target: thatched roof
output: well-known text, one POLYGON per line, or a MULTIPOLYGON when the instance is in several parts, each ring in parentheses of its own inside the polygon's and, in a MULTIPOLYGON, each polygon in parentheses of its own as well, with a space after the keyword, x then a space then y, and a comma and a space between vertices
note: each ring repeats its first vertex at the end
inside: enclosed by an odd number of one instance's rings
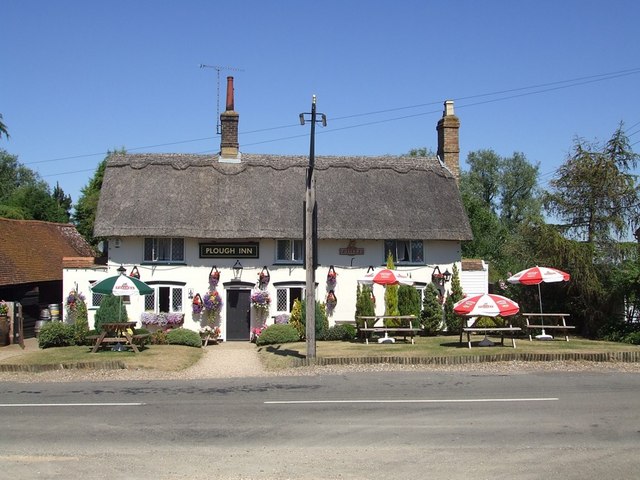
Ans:
MULTIPOLYGON (((107 163, 93 234, 100 237, 170 236, 217 239, 302 238, 307 157, 247 154, 242 155, 241 163, 220 163, 217 156, 182 154, 122 154, 110 156, 107 163)), ((385 239, 470 240, 471 231, 454 177, 436 158, 390 157, 316 157, 316 184, 318 211, 318 238, 323 239, 385 239)))

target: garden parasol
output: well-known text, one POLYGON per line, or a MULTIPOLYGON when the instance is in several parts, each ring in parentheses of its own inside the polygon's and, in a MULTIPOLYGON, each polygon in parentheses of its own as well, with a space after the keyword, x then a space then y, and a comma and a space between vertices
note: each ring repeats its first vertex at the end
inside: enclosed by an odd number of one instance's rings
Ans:
MULTIPOLYGON (((121 272, 119 275, 113 276, 97 282, 92 285, 91 288, 92 292, 101 294, 119 296, 118 297, 134 295, 148 295, 154 292, 152 288, 137 278, 128 276, 121 272)), ((123 300, 120 297, 120 302, 123 300)))
MULTIPOLYGON (((543 314, 540 284, 543 283, 553 283, 571 280, 570 279, 570 274, 554 268, 536 266, 526 269, 515 274, 508 278, 507 282, 515 284, 519 283, 525 285, 538 285, 538 289, 540 309, 540 313, 543 314)), ((545 333, 544 329, 542 329, 542 334, 535 337, 538 339, 550 339, 553 337, 545 333)))
POLYGON ((519 305, 514 301, 508 298, 499 295, 491 294, 479 294, 466 297, 454 304, 453 310, 457 315, 472 316, 509 316, 518 313, 519 309, 519 305))
MULTIPOLYGON (((466 297, 454 304, 453 310, 456 314, 469 317, 482 316, 488 316, 492 317, 501 316, 510 316, 519 312, 519 305, 514 301, 508 298, 494 294, 478 294, 466 297)), ((485 333, 485 338, 478 344, 481 346, 488 346, 493 345, 485 333)))
POLYGON ((385 286, 392 285, 412 285, 413 281, 405 275, 390 269, 386 268, 375 271, 376 270, 369 272, 363 277, 358 280, 359 282, 367 284, 373 284, 373 283, 385 286))

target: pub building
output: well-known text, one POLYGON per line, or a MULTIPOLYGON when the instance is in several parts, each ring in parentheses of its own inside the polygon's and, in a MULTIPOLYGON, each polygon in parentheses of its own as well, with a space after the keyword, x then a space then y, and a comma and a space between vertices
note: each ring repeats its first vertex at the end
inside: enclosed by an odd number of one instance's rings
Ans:
MULTIPOLYGON (((220 327, 223 340, 249 340, 253 328, 273 323, 279 315, 290 313, 294 300, 305 297, 304 207, 308 155, 242 154, 238 139, 239 114, 234 110, 233 77, 227 79, 226 109, 221 115, 221 142, 219 154, 113 154, 108 157, 95 222, 94 235, 108 240, 107 265, 64 268, 64 292, 77 288, 87 299, 91 326, 101 295, 91 294, 90 283, 124 271, 128 274, 134 272, 155 291, 152 295, 125 297, 130 321, 140 321, 143 313, 184 313, 184 327, 197 330, 208 323, 208 314, 193 312, 192 303, 202 301, 208 292, 215 290, 224 304, 213 320, 220 327), (250 300, 256 292, 262 301, 268 296, 270 303, 261 308, 250 300)), ((388 252, 392 252, 396 269, 410 276, 415 288, 424 289, 434 278, 434 272, 452 272, 454 263, 461 271, 461 243, 473 236, 459 193, 459 123, 452 101, 445 101, 443 116, 437 123, 437 157, 384 156, 315 156, 315 181, 317 209, 317 245, 315 298, 323 303, 329 297, 336 302, 329 316, 329 325, 354 319, 358 281, 372 268, 384 268, 388 252)), ((373 294, 377 297, 376 314, 384 313, 383 286, 373 285, 373 294)), ((441 291, 450 290, 450 282, 439 281, 441 291)))

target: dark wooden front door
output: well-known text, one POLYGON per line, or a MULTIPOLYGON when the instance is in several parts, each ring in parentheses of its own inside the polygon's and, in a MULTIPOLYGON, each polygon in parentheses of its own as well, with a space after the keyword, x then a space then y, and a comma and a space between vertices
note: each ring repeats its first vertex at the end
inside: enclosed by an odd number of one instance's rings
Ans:
POLYGON ((227 291, 226 328, 227 332, 226 339, 231 341, 236 340, 248 341, 250 338, 250 290, 231 289, 227 291))

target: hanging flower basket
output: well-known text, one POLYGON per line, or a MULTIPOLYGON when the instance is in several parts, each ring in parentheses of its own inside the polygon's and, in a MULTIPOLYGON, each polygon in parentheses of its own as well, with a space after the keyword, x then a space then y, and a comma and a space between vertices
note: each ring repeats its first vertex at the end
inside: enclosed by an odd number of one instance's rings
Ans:
POLYGON ((79 306, 85 303, 85 298, 83 294, 79 293, 74 290, 71 290, 68 295, 66 299, 65 306, 68 314, 72 314, 76 312, 79 306))
POLYGON ((335 288, 337 281, 337 273, 336 273, 333 265, 331 265, 327 274, 327 279, 326 283, 329 290, 333 290, 335 288))
POLYGON ((134 266, 129 275, 129 276, 133 278, 140 279, 140 274, 137 268, 137 266, 134 266))
POLYGON ((251 306, 256 309, 263 312, 268 312, 270 307, 271 298, 268 292, 264 290, 254 289, 251 296, 251 306))
POLYGON ((193 314, 201 314, 204 308, 204 303, 199 293, 194 296, 194 298, 192 302, 192 310, 193 314))
POLYGON ((203 303, 206 310, 214 314, 216 314, 220 312, 223 306, 223 302, 222 298, 219 293, 215 290, 209 290, 202 298, 203 303))
POLYGON ((220 278, 220 272, 218 271, 216 266, 213 266, 210 272, 209 277, 209 284, 211 289, 215 289, 217 286, 219 282, 220 278))
POLYGON ((264 266, 262 270, 258 273, 259 281, 258 279, 258 284, 261 289, 263 289, 267 287, 270 281, 270 274, 266 266, 264 266))
POLYGON ((332 314, 337 304, 337 298, 333 290, 330 290, 327 294, 326 301, 325 301, 327 313, 332 314))

